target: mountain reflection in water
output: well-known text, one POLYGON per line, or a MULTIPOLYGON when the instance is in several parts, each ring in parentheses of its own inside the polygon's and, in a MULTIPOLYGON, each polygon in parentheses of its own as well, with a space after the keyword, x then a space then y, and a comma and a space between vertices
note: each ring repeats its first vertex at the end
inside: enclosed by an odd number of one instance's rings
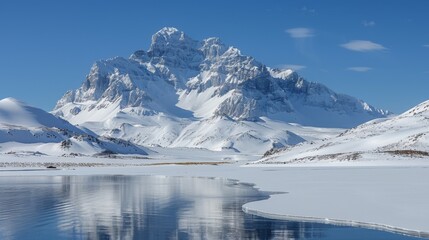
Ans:
POLYGON ((241 208, 244 203, 267 198, 267 195, 250 186, 223 179, 176 177, 146 176, 48 176, 44 177, 0 177, 0 239, 274 239, 381 239, 414 239, 414 238, 373 230, 308 223, 277 221, 249 215, 244 213, 241 208))

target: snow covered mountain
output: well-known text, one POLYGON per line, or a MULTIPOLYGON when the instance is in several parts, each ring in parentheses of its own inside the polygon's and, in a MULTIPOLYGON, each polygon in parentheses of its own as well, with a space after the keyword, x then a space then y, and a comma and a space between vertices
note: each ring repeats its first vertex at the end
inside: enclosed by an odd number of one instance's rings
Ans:
POLYGON ((429 158, 429 101, 426 101, 400 115, 390 118, 373 120, 346 131, 331 139, 304 143, 281 150, 257 162, 262 164, 285 163, 331 162, 350 162, 362 160, 370 160, 393 159, 402 157, 429 158))
POLYGON ((90 155, 107 153, 140 154, 146 154, 145 149, 126 141, 112 138, 98 137, 94 134, 86 132, 72 125, 66 121, 56 117, 40 109, 29 106, 13 98, 0 99, 0 153, 19 154, 42 154, 58 156, 67 155, 90 155))
POLYGON ((193 40, 184 33, 174 28, 164 28, 153 35, 151 45, 148 51, 140 50, 135 52, 127 59, 120 57, 95 62, 81 87, 76 90, 67 92, 58 102, 52 113, 76 124, 86 127, 101 135, 122 138, 139 144, 182 147, 202 147, 214 150, 231 149, 237 151, 246 151, 255 147, 263 151, 276 146, 292 145, 308 139, 296 132, 289 131, 300 129, 290 123, 316 127, 346 128, 355 126, 368 120, 387 116, 388 112, 377 109, 362 101, 346 95, 336 93, 321 84, 309 82, 291 70, 271 69, 251 57, 242 55, 237 48, 225 46, 218 38, 209 38, 202 41, 193 40), (276 128, 271 125, 274 121, 276 128))

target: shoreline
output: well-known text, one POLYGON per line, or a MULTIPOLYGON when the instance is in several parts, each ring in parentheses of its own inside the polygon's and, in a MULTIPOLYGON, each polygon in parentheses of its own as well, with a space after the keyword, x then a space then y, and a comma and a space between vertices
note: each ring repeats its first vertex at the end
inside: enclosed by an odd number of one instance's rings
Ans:
MULTIPOLYGON (((273 219, 305 221, 374 229, 418 237, 429 238, 429 203, 425 202, 429 197, 429 165, 377 166, 307 166, 303 167, 243 166, 243 161, 235 161, 228 164, 212 164, 204 165, 196 164, 160 165, 130 166, 78 167, 72 169, 16 168, 0 168, 0 177, 13 176, 56 176, 79 175, 143 175, 189 177, 222 178, 253 186, 259 191, 268 193, 271 197, 264 200, 246 203, 242 207, 244 212, 273 219)), ((164 161, 170 163, 175 162, 170 159, 164 161)))
MULTIPOLYGON (((239 179, 234 178, 202 176, 169 175, 149 174, 126 174, 104 173, 93 174, 95 175, 106 176, 116 175, 129 176, 154 176, 177 177, 205 178, 210 179, 224 179, 235 183, 249 186, 257 189, 259 192, 268 194, 270 198, 249 202, 242 205, 242 211, 248 214, 275 220, 281 220, 301 222, 316 223, 350 227, 363 228, 388 232, 414 237, 429 239, 429 232, 398 227, 377 223, 364 222, 349 220, 345 220, 326 218, 321 217, 301 216, 285 214, 279 214, 261 211, 245 205, 269 200, 273 195, 284 194, 288 194, 288 192, 278 192, 266 191, 260 188, 256 183, 248 182, 244 182, 239 179)), ((68 174, 30 175, 17 175, 1 176, 1 172, 47 172, 45 171, 60 173, 63 169, 33 169, 16 169, 0 170, 0 177, 31 177, 54 176, 71 176, 82 175, 80 174, 68 174)), ((166 165, 154 165, 156 166, 164 166, 166 165)), ((82 174, 85 175, 93 175, 91 174, 82 174)), ((91 167, 94 168, 101 168, 99 167, 91 167)), ((146 165, 149 166, 155 166, 153 165, 146 165)), ((206 165, 212 165, 211 163, 206 165)), ((76 172, 76 169, 72 170, 76 172)))
POLYGON ((277 220, 281 220, 302 222, 317 223, 344 226, 362 228, 377 230, 414 237, 429 239, 429 232, 414 230, 406 229, 382 224, 374 223, 359 222, 350 220, 343 220, 323 218, 303 216, 297 216, 278 214, 273 213, 263 212, 246 207, 247 203, 242 206, 242 210, 247 214, 249 214, 261 217, 277 220))

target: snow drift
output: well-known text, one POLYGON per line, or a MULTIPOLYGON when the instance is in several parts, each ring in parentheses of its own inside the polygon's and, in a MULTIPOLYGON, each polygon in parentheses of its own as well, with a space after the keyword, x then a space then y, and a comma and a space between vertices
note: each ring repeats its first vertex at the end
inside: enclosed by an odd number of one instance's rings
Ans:
POLYGON ((295 146, 271 152, 274 155, 267 154, 266 158, 256 162, 269 164, 278 163, 298 163, 319 162, 317 161, 327 162, 373 160, 388 159, 404 157, 409 158, 429 158, 429 101, 426 101, 400 115, 390 118, 373 120, 346 131, 335 137, 330 139, 304 143, 295 146))
POLYGON ((48 155, 61 156, 92 155, 97 154, 113 154, 117 153, 124 154, 147 154, 144 148, 123 140, 113 138, 99 137, 92 133, 88 133, 72 125, 66 121, 35 107, 32 107, 12 98, 7 98, 0 101, 0 152, 12 154, 48 155))

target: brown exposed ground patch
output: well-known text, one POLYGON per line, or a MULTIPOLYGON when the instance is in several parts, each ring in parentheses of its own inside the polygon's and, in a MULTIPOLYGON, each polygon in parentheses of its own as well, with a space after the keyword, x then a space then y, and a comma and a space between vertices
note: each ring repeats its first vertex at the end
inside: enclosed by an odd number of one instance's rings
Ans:
POLYGON ((412 150, 394 150, 390 151, 386 151, 386 153, 387 153, 395 155, 399 155, 414 156, 418 156, 420 157, 425 156, 429 156, 429 153, 424 151, 412 150))

